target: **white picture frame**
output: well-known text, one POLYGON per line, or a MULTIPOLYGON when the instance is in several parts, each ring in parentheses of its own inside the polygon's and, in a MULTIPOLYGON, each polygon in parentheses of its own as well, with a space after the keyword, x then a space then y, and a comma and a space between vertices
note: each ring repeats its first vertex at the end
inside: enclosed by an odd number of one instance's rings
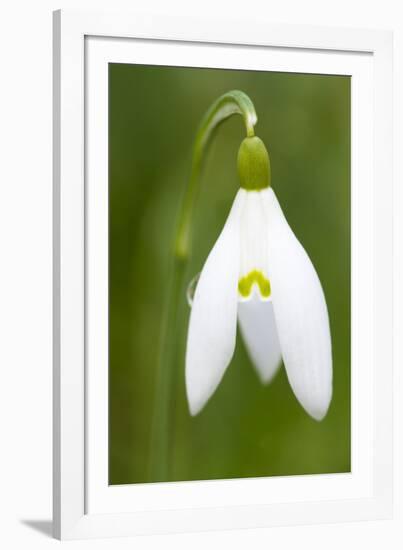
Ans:
POLYGON ((54 536, 63 539, 99 537, 375 519, 392 516, 392 182, 392 36, 390 32, 298 26, 273 25, 269 22, 159 17, 109 12, 91 13, 63 11, 54 12, 54 536), (109 487, 107 480, 107 348, 92 346, 91 341, 105 341, 107 270, 106 242, 107 238, 107 165, 106 68, 108 61, 186 65, 191 56, 195 66, 207 66, 352 74, 352 318, 352 474, 269 478, 109 487), (91 183, 95 177, 100 184, 95 195, 91 183))

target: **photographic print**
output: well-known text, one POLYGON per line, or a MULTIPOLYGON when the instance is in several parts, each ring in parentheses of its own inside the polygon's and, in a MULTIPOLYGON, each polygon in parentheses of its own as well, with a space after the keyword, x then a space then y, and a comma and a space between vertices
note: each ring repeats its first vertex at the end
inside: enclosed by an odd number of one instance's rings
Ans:
POLYGON ((109 483, 113 485, 350 472, 350 392, 350 271, 350 198, 351 84, 348 76, 120 64, 109 63, 109 483))

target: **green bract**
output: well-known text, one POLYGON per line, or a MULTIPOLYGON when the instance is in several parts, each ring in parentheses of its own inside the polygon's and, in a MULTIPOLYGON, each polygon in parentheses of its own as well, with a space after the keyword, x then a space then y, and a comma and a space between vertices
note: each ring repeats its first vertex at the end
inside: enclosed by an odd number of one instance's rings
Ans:
POLYGON ((243 188, 250 191, 254 191, 269 187, 271 182, 271 173, 269 156, 266 148, 262 140, 256 136, 245 138, 241 144, 238 154, 238 170, 241 186, 243 188))

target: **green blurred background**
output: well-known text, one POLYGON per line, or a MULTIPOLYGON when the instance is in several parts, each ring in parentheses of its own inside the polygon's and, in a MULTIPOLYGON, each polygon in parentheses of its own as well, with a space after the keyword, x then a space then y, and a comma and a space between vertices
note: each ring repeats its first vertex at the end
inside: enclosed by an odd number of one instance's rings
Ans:
MULTIPOLYGON (((288 221, 310 256, 322 282, 329 310, 333 348, 334 372, 334 395, 328 414, 322 422, 313 421, 299 405, 290 388, 283 366, 269 386, 261 385, 248 359, 242 339, 238 337, 235 354, 222 382, 204 410, 194 418, 189 415, 185 396, 184 355, 189 309, 183 297, 175 387, 171 400, 175 415, 170 441, 171 472, 166 481, 344 472, 350 471, 350 77, 334 76, 109 64, 109 252, 110 256, 109 381, 109 480, 112 485, 149 481, 150 439, 154 388, 162 318, 168 286, 171 245, 181 198, 190 172, 192 143, 201 118, 214 99, 232 89, 240 89, 251 97, 258 115, 256 134, 265 142, 271 158, 272 184, 288 221)), ((236 158, 239 145, 245 134, 241 118, 234 116, 220 127, 208 154, 194 225, 194 247, 188 273, 189 280, 200 270, 223 225, 239 185, 236 170, 236 158)))

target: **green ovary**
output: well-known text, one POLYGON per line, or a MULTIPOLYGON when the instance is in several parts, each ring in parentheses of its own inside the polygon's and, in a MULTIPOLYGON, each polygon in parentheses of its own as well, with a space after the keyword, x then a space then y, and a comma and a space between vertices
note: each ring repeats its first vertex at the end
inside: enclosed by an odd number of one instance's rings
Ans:
POLYGON ((268 298, 271 294, 271 290, 270 281, 266 278, 262 272, 257 270, 253 270, 239 280, 238 285, 238 290, 241 296, 245 298, 250 296, 253 285, 256 284, 259 286, 260 293, 263 298, 268 298))

